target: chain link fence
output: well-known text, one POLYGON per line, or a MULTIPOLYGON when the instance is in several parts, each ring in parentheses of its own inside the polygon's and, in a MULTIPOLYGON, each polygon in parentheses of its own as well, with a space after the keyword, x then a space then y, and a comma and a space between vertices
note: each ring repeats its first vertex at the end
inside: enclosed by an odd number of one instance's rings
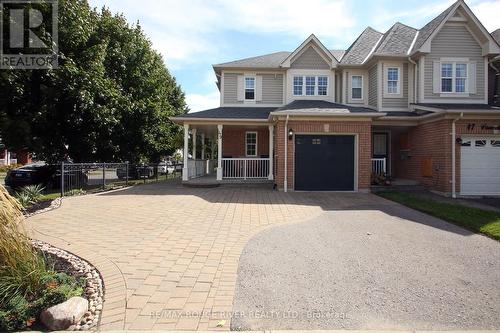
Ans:
POLYGON ((135 184, 162 181, 174 178, 180 178, 182 171, 182 164, 171 161, 164 162, 144 164, 120 163, 61 163, 58 174, 56 174, 55 181, 60 187, 61 196, 78 194, 82 194, 88 192, 96 192, 105 190, 114 189, 135 184))

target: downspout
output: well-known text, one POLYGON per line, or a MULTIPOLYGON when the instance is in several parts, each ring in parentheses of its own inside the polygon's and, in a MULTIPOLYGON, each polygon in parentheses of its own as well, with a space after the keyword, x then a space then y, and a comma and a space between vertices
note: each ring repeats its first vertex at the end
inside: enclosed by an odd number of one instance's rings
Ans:
POLYGON ((417 83, 417 63, 410 58, 412 57, 408 57, 409 62, 414 65, 413 78, 413 103, 417 103, 417 88, 418 90, 417 83))
POLYGON ((286 116, 286 117, 284 133, 285 146, 284 147, 284 192, 287 192, 288 188, 287 183, 287 171, 288 167, 287 163, 288 147, 288 125, 289 115, 286 116))
POLYGON ((493 60, 494 62, 496 58, 495 58, 490 61, 489 62, 490 67, 495 70, 496 74, 495 75, 493 87, 493 104, 495 105, 500 104, 500 98, 498 90, 498 86, 500 79, 500 70, 494 65, 493 64, 493 60))
POLYGON ((459 117, 453 120, 452 125, 452 134, 451 132, 452 140, 452 198, 456 198, 456 122, 459 120, 463 117, 463 112, 462 112, 459 117))

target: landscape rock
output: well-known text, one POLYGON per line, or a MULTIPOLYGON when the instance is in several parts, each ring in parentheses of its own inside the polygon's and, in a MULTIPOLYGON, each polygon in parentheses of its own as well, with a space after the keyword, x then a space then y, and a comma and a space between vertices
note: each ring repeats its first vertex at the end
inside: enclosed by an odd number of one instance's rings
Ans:
POLYGON ((50 330, 65 330, 71 326, 75 324, 79 323, 80 319, 88 310, 88 301, 81 297, 72 297, 66 301, 57 305, 51 307, 43 311, 40 318, 43 324, 50 330))

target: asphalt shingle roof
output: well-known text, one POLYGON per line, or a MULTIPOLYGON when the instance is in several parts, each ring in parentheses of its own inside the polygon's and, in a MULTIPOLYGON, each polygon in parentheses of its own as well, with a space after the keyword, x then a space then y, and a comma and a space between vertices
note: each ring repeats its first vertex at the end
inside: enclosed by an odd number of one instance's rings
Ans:
POLYGON ((491 35, 498 44, 500 45, 500 29, 498 29, 494 31, 491 34, 491 35))
POLYGON ((417 29, 408 26, 398 22, 387 31, 377 47, 374 53, 384 55, 406 55, 412 43, 414 38, 417 33, 417 29))
POLYGON ((337 109, 347 109, 350 113, 369 112, 379 112, 369 108, 363 107, 351 106, 319 100, 295 100, 290 103, 275 110, 277 112, 285 111, 298 110, 315 109, 315 111, 337 109))
POLYGON ((419 30, 419 35, 418 35, 412 50, 416 50, 420 48, 427 40, 430 36, 437 28, 456 5, 456 3, 454 3, 443 12, 419 30))
POLYGON ((364 60, 368 55, 379 40, 383 35, 383 34, 375 30, 368 26, 354 42, 349 48, 346 53, 342 59, 341 64, 362 64, 364 60))
POLYGON ((244 68, 248 67, 255 68, 279 68, 282 61, 288 57, 292 53, 287 51, 281 51, 273 53, 254 57, 247 58, 229 62, 214 65, 214 67, 222 67, 237 68, 241 67, 244 68))
POLYGON ((175 118, 182 118, 203 119, 207 118, 222 119, 262 119, 264 120, 268 118, 270 112, 275 110, 277 108, 269 107, 217 107, 219 108, 210 109, 198 112, 194 112, 185 114, 175 118))
POLYGON ((414 103, 416 104, 411 104, 417 106, 428 107, 446 110, 472 110, 470 109, 479 110, 500 110, 500 108, 498 107, 493 107, 487 104, 473 104, 453 103, 414 103))

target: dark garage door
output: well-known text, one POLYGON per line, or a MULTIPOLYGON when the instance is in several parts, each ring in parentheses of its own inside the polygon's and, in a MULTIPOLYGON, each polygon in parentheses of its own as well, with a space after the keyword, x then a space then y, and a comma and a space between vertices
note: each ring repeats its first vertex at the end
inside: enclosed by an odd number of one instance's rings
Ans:
POLYGON ((295 190, 330 191, 350 191, 354 190, 354 136, 348 135, 295 135, 295 190))

